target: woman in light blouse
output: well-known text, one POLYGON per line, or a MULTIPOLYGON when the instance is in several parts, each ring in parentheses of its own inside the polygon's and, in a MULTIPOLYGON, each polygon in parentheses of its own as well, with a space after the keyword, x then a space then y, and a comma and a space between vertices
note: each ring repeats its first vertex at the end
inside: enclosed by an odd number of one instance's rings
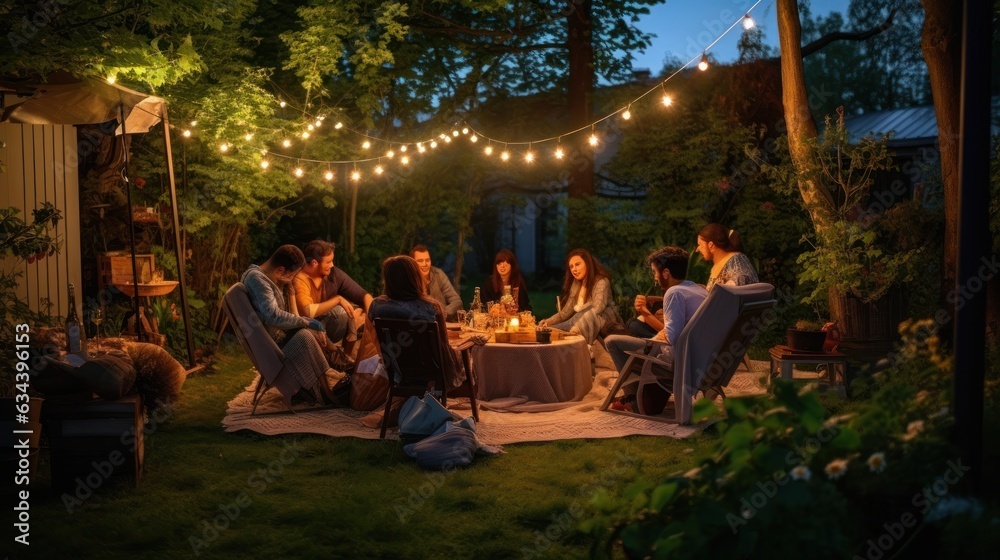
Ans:
POLYGON ((590 344, 596 339, 603 327, 610 324, 622 324, 614 303, 609 275, 591 254, 586 249, 574 249, 568 254, 564 283, 560 300, 560 310, 553 316, 540 322, 540 326, 544 326, 583 335, 590 344))

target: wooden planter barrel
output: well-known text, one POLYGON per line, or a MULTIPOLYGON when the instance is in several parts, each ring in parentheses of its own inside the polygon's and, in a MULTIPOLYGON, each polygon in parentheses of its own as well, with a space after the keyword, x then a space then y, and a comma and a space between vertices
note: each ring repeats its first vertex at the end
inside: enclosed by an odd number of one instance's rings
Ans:
POLYGON ((883 297, 871 303, 867 303, 855 297, 832 294, 830 298, 831 315, 839 320, 842 333, 842 340, 846 342, 886 342, 898 339, 898 326, 905 318, 905 301, 902 291, 893 289, 883 297))

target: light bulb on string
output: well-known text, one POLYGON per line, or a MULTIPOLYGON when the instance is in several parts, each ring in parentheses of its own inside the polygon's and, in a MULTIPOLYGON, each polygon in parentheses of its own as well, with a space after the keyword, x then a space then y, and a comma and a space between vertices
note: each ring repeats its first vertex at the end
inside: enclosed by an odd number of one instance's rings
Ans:
POLYGON ((353 181, 357 181, 360 180, 361 176, 360 172, 355 169, 352 173, 351 177, 353 181))
POLYGON ((279 102, 279 106, 282 108, 286 107, 287 103, 283 100, 279 102))
POLYGON ((310 124, 307 126, 307 130, 309 131, 313 131, 314 129, 314 125, 310 124))
POLYGON ((227 143, 221 143, 219 147, 220 151, 224 153, 228 151, 229 147, 229 144, 227 143))
POLYGON ((755 26, 755 22, 748 12, 743 18, 742 25, 745 30, 750 30, 755 26))
POLYGON ((321 126, 322 122, 320 119, 317 119, 314 124, 314 126, 318 128, 319 127, 321 126))
POLYGON ((408 148, 407 147, 406 145, 402 145, 400 148, 401 153, 402 152, 406 152, 408 148))
POLYGON ((244 137, 246 141, 248 141, 252 140, 253 136, 253 134, 251 133, 246 133, 244 137))
POLYGON ((452 133, 452 134, 454 137, 458 137, 459 136, 459 132, 458 130, 454 130, 452 133))
POLYGON ((463 127, 462 130, 462 134, 467 134, 469 133, 469 129, 467 127, 463 127))
POLYGON ((444 141, 445 139, 445 143, 451 143, 451 137, 447 136, 445 136, 444 141))
POLYGON ((380 165, 376 165, 375 169, 374 170, 377 175, 382 175, 384 172, 384 168, 380 165))
POLYGON ((664 94, 661 101, 664 106, 668 107, 672 105, 672 99, 668 94, 664 94))
POLYGON ((556 159, 562 159, 564 156, 564 152, 562 148, 561 147, 557 147, 555 151, 554 155, 556 159))
POLYGON ((592 133, 588 139, 588 143, 592 146, 597 146, 599 141, 595 131, 592 128, 592 133))
POLYGON ((362 148, 364 149, 368 149, 372 146, 371 145, 370 141, 366 140, 365 140, 362 145, 362 148))
POLYGON ((423 153, 427 150, 426 149, 421 142, 417 146, 418 152, 423 153))
POLYGON ((490 145, 488 145, 484 150, 485 155, 489 156, 492 154, 493 150, 492 146, 490 145))
POLYGON ((300 134, 303 139, 307 139, 311 136, 310 135, 308 131, 304 131, 300 134))
POLYGON ((303 168, 299 167, 297 167, 294 171, 294 175, 298 178, 300 178, 304 176, 304 172, 303 168))
POLYGON ((288 139, 284 139, 282 143, 283 147, 287 148, 291 146, 292 142, 288 139))
POLYGON ((387 157, 391 159, 392 158, 395 156, 395 152, 391 149, 387 151, 386 156, 387 157))
POLYGON ((409 157, 404 155, 400 160, 403 165, 408 165, 410 161, 409 157))
POLYGON ((510 156, 509 152, 505 149, 501 154, 501 160, 505 162, 509 160, 510 156))
POLYGON ((530 147, 529 146, 529 151, 526 152, 524 158, 525 162, 530 163, 534 162, 534 156, 533 152, 530 151, 530 147))
POLYGON ((333 180, 335 176, 332 170, 327 170, 324 175, 324 179, 327 181, 331 181, 333 180))
POLYGON ((116 81, 116 77, 113 75, 108 75, 106 79, 107 83, 112 84, 114 84, 116 81))
POLYGON ((630 105, 624 110, 622 114, 622 118, 625 120, 629 120, 631 118, 630 105))
POLYGON ((474 143, 478 142, 478 137, 476 134, 472 134, 471 138, 470 136, 470 141, 474 143))
POLYGON ((269 161, 265 159, 266 160, 262 160, 260 164, 260 167, 265 170, 268 169, 269 165, 270 165, 269 161))
POLYGON ((184 131, 183 129, 182 136, 185 138, 190 138, 192 134, 190 130, 186 129, 184 131))
POLYGON ((190 126, 192 127, 196 127, 198 122, 197 120, 193 120, 190 122, 190 126))
POLYGON ((439 138, 443 140, 444 139, 446 138, 446 134, 442 133, 440 135, 439 133, 439 138))
POLYGON ((433 149, 437 147, 437 142, 433 140, 432 140, 430 144, 431 148, 433 149))
POLYGON ((701 60, 698 64, 698 68, 702 71, 706 71, 707 70, 709 66, 709 62, 707 57, 707 53, 703 53, 701 60))
POLYGON ((338 130, 344 127, 343 123, 338 121, 335 125, 335 127, 334 128, 338 130))

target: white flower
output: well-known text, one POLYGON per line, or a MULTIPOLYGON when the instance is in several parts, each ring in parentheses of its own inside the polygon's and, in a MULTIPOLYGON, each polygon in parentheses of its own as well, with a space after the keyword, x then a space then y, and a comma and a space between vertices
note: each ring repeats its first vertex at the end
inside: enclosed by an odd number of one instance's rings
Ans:
POLYGON ((887 466, 887 462, 885 458, 885 454, 882 452, 878 452, 872 454, 867 460, 867 464, 872 472, 879 473, 883 472, 887 466))
POLYGON ((811 477, 811 472, 807 465, 799 465, 790 470, 790 475, 793 480, 801 480, 808 481, 811 477))
POLYGON ((838 459, 830 462, 824 469, 827 476, 832 480, 840 479, 847 471, 848 459, 838 459))
POLYGON ((924 428, 924 420, 916 420, 908 423, 906 434, 901 438, 905 441, 912 439, 918 435, 924 428))

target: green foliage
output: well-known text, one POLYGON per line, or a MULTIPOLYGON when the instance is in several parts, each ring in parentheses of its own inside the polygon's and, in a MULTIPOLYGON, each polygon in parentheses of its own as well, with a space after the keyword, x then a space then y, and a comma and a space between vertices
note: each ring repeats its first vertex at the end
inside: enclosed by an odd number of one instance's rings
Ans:
MULTIPOLYGON (((32 211, 32 219, 28 223, 19 217, 20 210, 12 207, 0 209, 0 257, 3 261, 3 266, 0 270, 0 346, 10 349, 14 348, 16 326, 23 323, 34 326, 47 324, 51 320, 46 313, 34 311, 17 294, 19 280, 23 274, 20 269, 26 262, 29 266, 44 257, 54 255, 58 248, 58 240, 50 233, 62 219, 61 212, 50 203, 46 202, 32 211)), ((11 350, 0 355, 0 395, 7 395, 14 386, 15 356, 11 350)))
MULTIPOLYGON (((872 399, 859 405, 855 413, 832 418, 816 393, 776 379, 773 395, 725 400, 726 419, 720 423, 721 438, 713 453, 688 472, 679 472, 657 483, 640 483, 618 495, 606 494, 592 501, 596 516, 584 524, 610 556, 617 545, 630 557, 677 558, 792 558, 807 549, 820 558, 848 558, 884 531, 884 525, 910 513, 918 522, 938 500, 917 501, 914 496, 949 470, 957 455, 947 439, 952 420, 944 405, 950 401, 951 373, 949 360, 941 355, 932 320, 903 325, 904 343, 894 357, 894 367, 869 379, 872 399)), ((716 415, 715 405, 703 400, 696 405, 695 418, 716 415)))

